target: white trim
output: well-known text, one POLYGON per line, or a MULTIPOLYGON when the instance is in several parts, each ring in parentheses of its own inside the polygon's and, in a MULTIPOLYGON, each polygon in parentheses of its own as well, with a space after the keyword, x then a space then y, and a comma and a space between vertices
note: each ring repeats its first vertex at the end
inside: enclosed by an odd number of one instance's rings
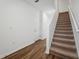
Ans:
MULTIPOLYGON (((52 25, 53 26, 52 30, 53 28, 52 35, 51 34, 52 38, 50 38, 50 31, 49 32, 48 36, 49 34, 49 36, 46 41, 46 49, 45 53, 48 54, 49 54, 49 52, 51 45, 52 40, 54 33, 54 32, 58 18, 58 10, 56 10, 53 16, 53 18, 50 24, 54 24, 55 25, 52 25), (54 22, 55 23, 52 22, 53 20, 54 22)), ((49 25, 50 28, 51 25, 49 25)), ((51 28, 48 29, 49 31, 50 29, 51 28)))
POLYGON ((69 11, 71 15, 71 16, 73 19, 74 24, 75 26, 76 32, 79 32, 78 26, 74 16, 72 12, 70 7, 69 6, 69 11))
POLYGON ((0 55, 0 59, 1 59, 17 51, 23 48, 32 44, 36 42, 37 41, 31 41, 28 45, 22 46, 21 46, 18 48, 7 53, 0 55))

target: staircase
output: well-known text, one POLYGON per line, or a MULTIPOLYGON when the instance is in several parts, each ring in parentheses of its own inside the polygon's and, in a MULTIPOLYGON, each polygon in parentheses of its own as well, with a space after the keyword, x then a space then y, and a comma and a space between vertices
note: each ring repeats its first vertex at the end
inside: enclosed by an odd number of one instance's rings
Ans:
POLYGON ((62 58, 60 59, 78 59, 76 48, 75 43, 74 37, 71 24, 69 17, 69 16, 68 12, 63 12, 65 13, 60 13, 58 19, 55 32, 54 35, 53 41, 51 45, 50 52, 50 54, 60 57, 62 58))

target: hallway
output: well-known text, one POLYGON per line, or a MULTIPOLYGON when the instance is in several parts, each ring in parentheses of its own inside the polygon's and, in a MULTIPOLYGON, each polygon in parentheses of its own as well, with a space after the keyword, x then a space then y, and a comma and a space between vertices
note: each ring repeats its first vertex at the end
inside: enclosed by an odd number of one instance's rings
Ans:
POLYGON ((79 0, 0 0, 0 59, 79 59, 79 9, 78 4, 79 6, 79 0))
POLYGON ((78 57, 75 44, 74 37, 71 24, 70 21, 69 15, 68 12, 63 12, 65 13, 59 13, 59 15, 55 30, 53 41, 52 41, 49 55, 44 53, 45 49, 45 45, 46 43, 45 42, 46 40, 43 41, 41 40, 38 41, 33 44, 32 45, 32 46, 25 47, 25 48, 18 51, 2 59, 38 59, 36 58, 41 59, 78 59, 78 57), (36 46, 38 47, 35 47, 36 46))

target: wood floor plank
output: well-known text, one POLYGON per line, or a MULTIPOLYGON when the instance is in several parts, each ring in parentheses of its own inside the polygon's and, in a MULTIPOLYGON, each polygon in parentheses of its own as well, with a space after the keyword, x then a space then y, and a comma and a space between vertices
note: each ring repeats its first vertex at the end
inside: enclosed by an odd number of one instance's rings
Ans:
POLYGON ((45 44, 46 39, 44 40, 39 40, 32 44, 17 51, 1 59, 35 59, 37 57, 40 59, 45 50, 45 48, 46 42, 45 44))

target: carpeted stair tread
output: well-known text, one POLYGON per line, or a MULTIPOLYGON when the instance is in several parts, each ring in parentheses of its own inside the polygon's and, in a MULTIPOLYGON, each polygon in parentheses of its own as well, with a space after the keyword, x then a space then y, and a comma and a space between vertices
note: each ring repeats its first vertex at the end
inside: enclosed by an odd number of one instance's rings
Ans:
POLYGON ((62 38, 58 37, 54 37, 54 41, 62 43, 65 43, 75 45, 75 43, 73 39, 62 38))
POLYGON ((63 33, 68 34, 73 34, 73 31, 71 30, 56 30, 55 33, 58 33, 65 34, 63 33))
POLYGON ((61 30, 72 30, 72 28, 70 27, 63 27, 65 28, 61 27, 56 27, 57 31, 58 29, 61 30))
POLYGON ((68 12, 64 13, 60 13, 58 19, 55 30, 53 39, 51 44, 50 53, 51 54, 53 54, 62 58, 63 59, 78 59, 77 50, 76 52, 76 47, 75 43, 74 36, 71 24, 68 12))
POLYGON ((58 36, 63 37, 61 36, 68 37, 73 37, 73 34, 66 34, 56 33, 53 35, 58 36))
POLYGON ((75 52, 73 51, 77 51, 75 49, 75 45, 71 45, 63 43, 57 42, 52 42, 52 48, 57 48, 57 47, 61 48, 65 50, 69 50, 75 52))
POLYGON ((76 53, 75 53, 71 51, 67 51, 69 50, 65 51, 63 49, 57 48, 55 48, 51 49, 53 48, 49 49, 53 52, 50 53, 55 52, 57 54, 61 55, 62 56, 71 58, 76 59, 78 58, 76 53))

